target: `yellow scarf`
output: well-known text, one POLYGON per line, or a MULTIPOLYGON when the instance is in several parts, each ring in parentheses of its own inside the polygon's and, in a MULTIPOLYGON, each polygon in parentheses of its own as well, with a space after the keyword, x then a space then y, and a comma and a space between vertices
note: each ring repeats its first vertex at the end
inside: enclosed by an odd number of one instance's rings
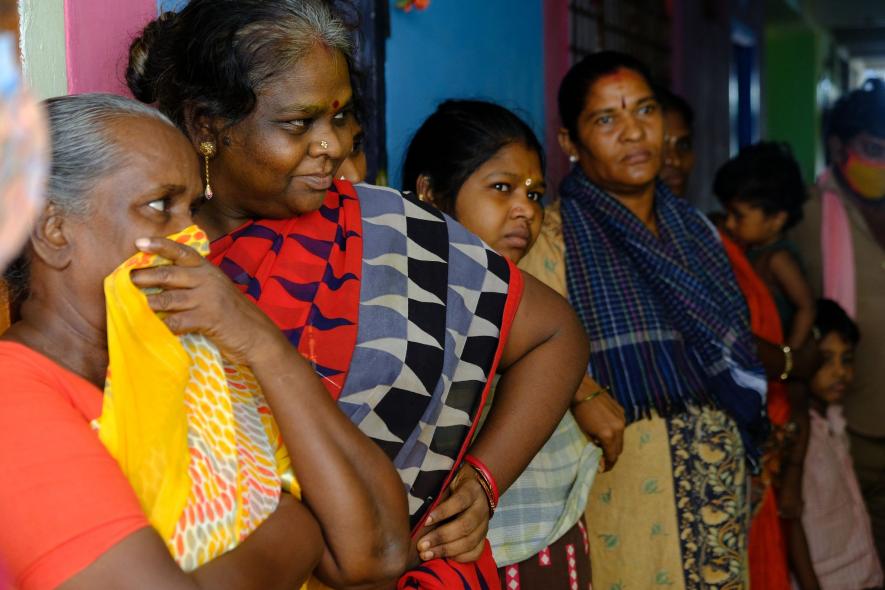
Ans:
MULTIPOLYGON (((140 253, 126 261, 105 279, 109 361, 102 412, 97 422, 100 439, 120 465, 136 493, 152 526, 159 532, 176 561, 186 572, 197 568, 237 545, 277 508, 281 489, 287 489, 300 499, 300 489, 294 479, 288 455, 259 386, 248 368, 227 363, 213 344, 199 333, 175 337, 148 305, 145 294, 131 283, 130 271, 170 263, 155 255, 140 253)), ((209 250, 207 237, 198 227, 192 226, 168 238, 190 246, 205 256, 209 250)))

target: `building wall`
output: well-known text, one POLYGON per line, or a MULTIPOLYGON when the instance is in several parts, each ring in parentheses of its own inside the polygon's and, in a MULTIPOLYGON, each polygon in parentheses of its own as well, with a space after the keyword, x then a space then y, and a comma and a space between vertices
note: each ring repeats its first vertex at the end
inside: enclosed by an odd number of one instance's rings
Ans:
POLYGON ((766 35, 769 51, 766 72, 766 100, 770 114, 767 126, 767 137, 772 140, 783 141, 790 144, 806 179, 810 181, 814 175, 818 155, 820 131, 820 119, 816 98, 816 91, 819 74, 818 56, 820 39, 814 30, 804 25, 769 26, 766 35))
POLYGON ((479 98, 493 100, 517 111, 544 140, 545 114, 543 0, 487 0, 480 2, 472 0, 434 0, 426 11, 405 13, 392 8, 391 35, 387 47, 386 73, 388 173, 391 186, 399 187, 404 152, 413 133, 440 102, 448 98, 479 98))
POLYGON ((836 45, 830 34, 809 20, 795 22, 774 24, 767 27, 766 34, 769 51, 765 100, 770 114, 767 124, 767 136, 772 139, 789 143, 801 167, 805 180, 810 183, 825 165, 824 144, 822 140, 822 115, 840 94, 839 75, 835 61, 836 45))
POLYGON ((125 84, 125 68, 128 61, 128 46, 149 20, 155 18, 161 8, 168 9, 184 3, 183 0, 20 0, 21 46, 25 76, 37 95, 42 98, 69 93, 94 92, 109 92, 128 95, 125 84))
MULTIPOLYGON (((764 0, 737 0, 712 2, 703 0, 674 0, 673 29, 673 89, 689 101, 695 110, 695 169, 690 180, 687 197, 696 205, 706 211, 718 209, 719 205, 712 193, 712 186, 716 171, 732 154, 731 104, 729 91, 733 32, 737 24, 742 31, 755 36, 757 43, 757 69, 761 69, 766 55, 764 28, 764 0)), ((763 101, 759 115, 760 128, 764 129, 764 122, 767 115, 763 101)))

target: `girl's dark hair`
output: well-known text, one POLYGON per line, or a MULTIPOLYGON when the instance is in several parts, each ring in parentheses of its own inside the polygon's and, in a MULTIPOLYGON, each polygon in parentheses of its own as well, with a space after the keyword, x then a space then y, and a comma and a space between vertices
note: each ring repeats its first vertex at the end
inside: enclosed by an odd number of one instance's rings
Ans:
POLYGON ((845 143, 864 131, 876 137, 885 139, 885 81, 878 79, 869 79, 861 87, 850 92, 839 99, 835 104, 825 120, 824 125, 826 130, 825 137, 836 136, 845 143))
POLYGON ((439 105, 436 111, 428 117, 414 135, 407 149, 402 172, 402 190, 416 192, 418 177, 424 175, 429 179, 436 206, 449 214, 453 211, 456 196, 466 180, 481 166, 490 159, 501 149, 509 144, 520 143, 538 154, 543 171, 545 159, 543 148, 532 129, 521 119, 508 109, 490 102, 474 100, 448 100, 439 105))
POLYGON ((231 124, 244 119, 255 107, 257 89, 272 77, 291 68, 318 43, 341 52, 350 68, 352 47, 350 27, 332 11, 330 2, 323 0, 191 0, 179 13, 167 12, 148 24, 131 45, 126 78, 133 95, 142 102, 154 103, 180 127, 186 131, 185 115, 189 107, 194 109, 194 114, 223 118, 231 124))
POLYGON ((752 206, 761 208, 767 216, 784 211, 788 215, 784 230, 794 226, 802 219, 802 207, 809 196, 799 167, 788 145, 776 142, 760 142, 741 149, 738 155, 727 162, 717 171, 713 186, 714 193, 723 205, 736 201, 744 202, 752 206))
POLYGON ((815 321, 815 327, 821 339, 828 334, 835 332, 841 336, 852 345, 856 346, 860 339, 860 333, 857 324, 853 321, 839 304, 832 300, 826 299, 819 299, 817 302, 817 309, 815 321))
POLYGON ((558 103, 559 113, 562 124, 568 131, 571 138, 576 141, 578 134, 577 126, 579 117, 585 106, 588 92, 596 81, 600 78, 614 73, 620 69, 628 69, 637 73, 644 78, 650 88, 654 87, 651 74, 647 66, 637 59, 627 54, 614 51, 603 51, 588 55, 573 66, 566 74, 561 83, 558 94, 558 103))

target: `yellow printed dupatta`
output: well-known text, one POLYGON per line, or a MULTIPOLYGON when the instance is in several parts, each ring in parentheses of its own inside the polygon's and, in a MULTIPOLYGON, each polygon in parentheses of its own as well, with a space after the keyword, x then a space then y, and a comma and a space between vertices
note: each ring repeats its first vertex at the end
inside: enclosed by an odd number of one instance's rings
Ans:
MULTIPOLYGON (((169 264, 168 260, 141 252, 125 262, 105 279, 109 364, 101 416, 97 422, 100 439, 119 464, 136 493, 152 526, 160 533, 174 558, 185 571, 193 570, 236 546, 276 509, 282 488, 300 497, 286 449, 256 380, 248 368, 227 363, 214 345, 201 334, 173 335, 148 305, 145 294, 130 282, 131 270, 169 264)), ((205 256, 209 248, 206 234, 194 225, 168 238, 192 247, 205 256)))

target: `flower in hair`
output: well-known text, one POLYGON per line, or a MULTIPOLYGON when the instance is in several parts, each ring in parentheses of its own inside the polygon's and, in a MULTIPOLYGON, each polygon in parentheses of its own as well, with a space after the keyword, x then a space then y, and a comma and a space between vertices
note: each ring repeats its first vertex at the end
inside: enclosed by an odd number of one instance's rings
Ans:
POLYGON ((414 8, 418 10, 426 10, 430 4, 430 0, 396 0, 396 7, 406 12, 410 12, 414 8))

